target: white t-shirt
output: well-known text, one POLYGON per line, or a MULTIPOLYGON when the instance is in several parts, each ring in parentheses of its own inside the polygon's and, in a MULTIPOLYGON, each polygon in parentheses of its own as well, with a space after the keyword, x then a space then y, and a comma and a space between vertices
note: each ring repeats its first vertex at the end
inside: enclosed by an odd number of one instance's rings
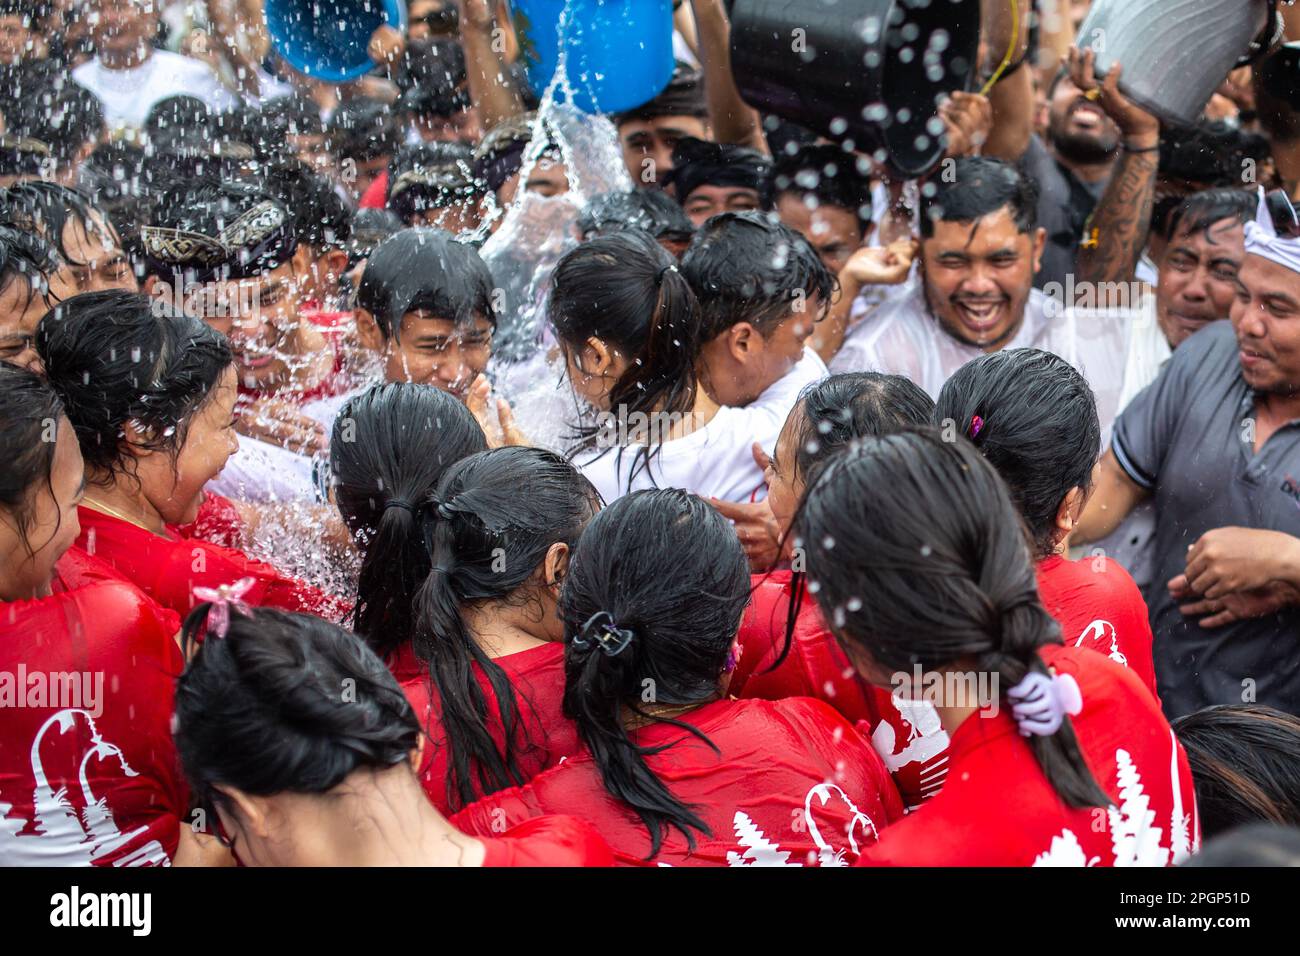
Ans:
POLYGON ((102 104, 106 122, 110 127, 125 126, 141 128, 151 108, 159 101, 171 96, 188 95, 201 99, 214 111, 225 111, 235 105, 235 96, 222 85, 213 71, 205 62, 165 50, 154 50, 148 59, 138 67, 125 70, 107 69, 97 57, 77 67, 72 73, 74 81, 95 94, 102 104))
POLYGON ((662 443, 648 468, 642 467, 634 445, 585 451, 574 456, 573 462, 595 486, 607 504, 632 491, 657 487, 681 488, 706 498, 711 497, 734 502, 749 502, 766 496, 763 474, 753 459, 751 447, 756 440, 769 454, 801 390, 826 376, 827 368, 816 353, 806 348, 803 357, 791 370, 746 407, 722 407, 705 426, 682 437, 662 443), (630 478, 635 464, 636 476, 630 478))
POLYGON ((318 503, 328 500, 328 462, 320 456, 312 457, 301 455, 279 446, 241 435, 238 450, 228 461, 222 472, 208 484, 212 490, 226 497, 253 503, 297 502, 318 503))
MULTIPOLYGON (((952 337, 928 311, 920 278, 909 279, 906 292, 883 303, 873 315, 848 331, 842 346, 830 363, 831 372, 873 371, 906 376, 936 399, 944 383, 959 367, 985 353, 952 337)), ((1062 308, 1059 303, 1033 288, 1026 303, 1022 326, 1004 348, 1036 348, 1061 356, 1083 374, 1096 394, 1104 448, 1109 443, 1110 428, 1117 414, 1125 376, 1130 330, 1137 317, 1136 310, 1062 308)))

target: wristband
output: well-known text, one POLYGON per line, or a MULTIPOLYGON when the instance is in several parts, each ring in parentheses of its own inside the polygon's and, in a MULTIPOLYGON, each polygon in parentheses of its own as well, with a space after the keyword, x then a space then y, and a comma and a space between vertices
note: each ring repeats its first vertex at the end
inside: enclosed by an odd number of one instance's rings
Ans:
POLYGON ((1157 152, 1160 148, 1159 142, 1154 146, 1142 148, 1137 148, 1131 147, 1126 141, 1121 147, 1124 152, 1132 154, 1140 154, 1153 152, 1157 152))

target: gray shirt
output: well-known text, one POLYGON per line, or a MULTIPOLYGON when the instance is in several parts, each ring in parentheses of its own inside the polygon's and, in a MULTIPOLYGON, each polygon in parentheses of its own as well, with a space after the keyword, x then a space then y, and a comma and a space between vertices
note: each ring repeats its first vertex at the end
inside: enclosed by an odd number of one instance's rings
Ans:
POLYGON ((1300 537, 1300 419, 1283 425, 1256 454, 1254 447, 1254 393, 1241 376, 1235 334, 1230 322, 1218 320, 1182 343, 1154 381, 1117 418, 1111 446, 1122 469, 1140 486, 1152 491, 1156 511, 1155 576, 1146 593, 1154 637, 1153 653, 1158 687, 1167 715, 1177 717, 1209 705, 1255 701, 1300 715, 1300 608, 1292 607, 1266 617, 1238 622, 1211 630, 1202 628, 1198 619, 1185 618, 1168 592, 1166 582, 1185 570, 1187 548, 1208 530, 1228 526, 1276 530, 1300 537))

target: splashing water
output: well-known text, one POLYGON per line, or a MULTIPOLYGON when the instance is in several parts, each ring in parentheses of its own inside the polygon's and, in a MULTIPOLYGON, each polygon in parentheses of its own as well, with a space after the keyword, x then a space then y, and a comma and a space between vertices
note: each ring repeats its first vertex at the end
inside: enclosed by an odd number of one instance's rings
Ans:
POLYGON ((607 118, 582 112, 571 105, 575 92, 568 75, 565 31, 569 29, 567 4, 557 27, 561 39, 555 72, 543 94, 519 174, 519 183, 526 183, 534 166, 554 147, 567 173, 569 192, 549 197, 520 188, 506 210, 491 209, 482 230, 500 217, 500 225, 482 246, 481 255, 491 270, 503 304, 493 345, 492 371, 498 391, 513 405, 519 425, 535 444, 558 450, 564 446, 569 424, 576 419, 576 407, 546 324, 545 300, 552 271, 563 254, 577 244, 575 224, 580 211, 595 197, 611 191, 630 191, 634 186, 626 169, 614 126, 607 118))

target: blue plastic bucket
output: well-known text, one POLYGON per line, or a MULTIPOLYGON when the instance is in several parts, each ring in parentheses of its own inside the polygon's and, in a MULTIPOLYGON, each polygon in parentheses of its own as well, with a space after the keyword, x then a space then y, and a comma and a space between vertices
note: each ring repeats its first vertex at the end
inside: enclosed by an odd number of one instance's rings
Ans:
MULTIPOLYGON (((612 113, 631 109, 655 98, 668 84, 674 69, 672 0, 567 0, 569 8, 563 31, 567 76, 574 106, 589 113, 612 113)), ((560 51, 560 22, 566 6, 566 0, 511 0, 510 6, 528 81, 534 92, 540 97, 553 79, 560 51)), ((557 89, 556 100, 570 99, 557 89)))
POLYGON ((294 68, 309 76, 333 82, 344 82, 366 75, 375 65, 367 51, 370 37, 378 27, 388 24, 403 32, 406 24, 405 0, 266 0, 265 13, 268 32, 276 52, 294 68))

